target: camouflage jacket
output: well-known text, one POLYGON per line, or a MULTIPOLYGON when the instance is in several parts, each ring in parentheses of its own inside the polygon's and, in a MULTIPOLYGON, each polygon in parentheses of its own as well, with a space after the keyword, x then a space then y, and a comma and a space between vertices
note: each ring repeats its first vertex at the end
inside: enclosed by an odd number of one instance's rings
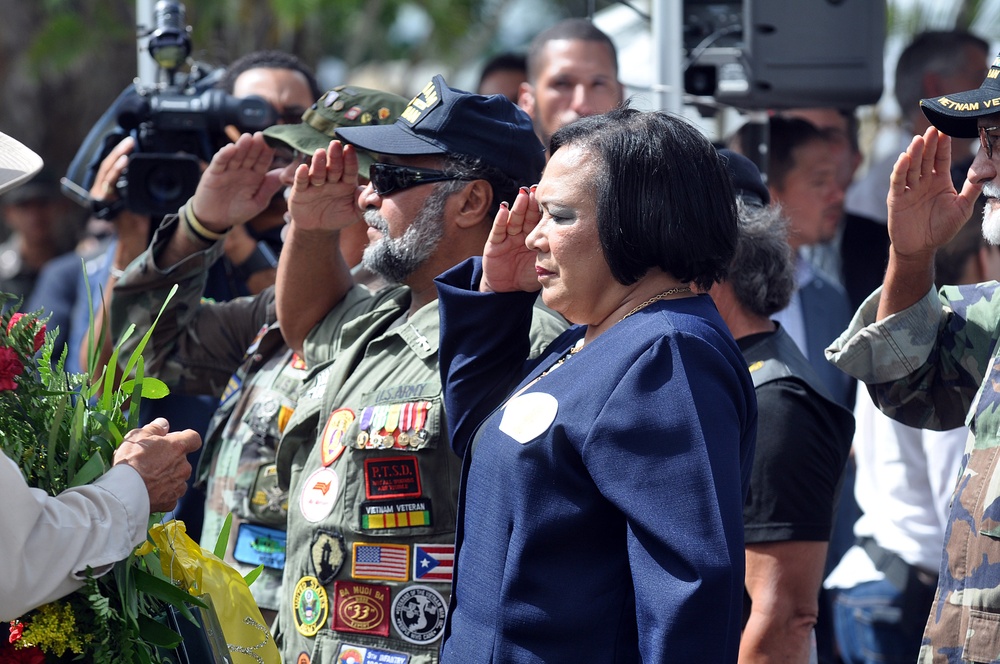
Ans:
POLYGON ((996 352, 1000 327, 1000 301, 997 283, 947 287, 937 294, 932 290, 915 305, 875 323, 880 291, 876 291, 862 305, 848 328, 827 350, 828 360, 865 383, 879 408, 889 416, 910 426, 942 430, 968 424, 973 431, 953 497, 936 597, 926 625, 919 659, 920 663, 1000 662, 1000 427, 1000 358, 996 352))
POLYGON ((244 575, 262 563, 265 570, 250 588, 261 609, 276 610, 284 555, 284 536, 287 501, 285 493, 276 486, 274 455, 280 432, 292 413, 305 366, 286 346, 275 321, 273 288, 256 295, 219 303, 202 299, 208 269, 221 252, 221 241, 163 272, 156 266, 155 257, 177 226, 170 218, 159 229, 150 248, 129 266, 115 288, 112 304, 112 332, 117 338, 129 322, 137 328, 125 345, 125 359, 153 323, 174 283, 179 287, 156 326, 146 351, 146 373, 162 379, 174 392, 221 395, 220 404, 208 427, 197 480, 206 485, 207 500, 201 544, 213 550, 227 515, 234 514, 225 559, 244 575))
MULTIPOLYGON (((452 451, 448 439, 438 362, 439 315, 436 301, 405 317, 410 304, 410 289, 399 286, 366 298, 352 291, 312 331, 303 346, 309 372, 296 409, 281 438, 277 458, 280 482, 290 484, 287 551, 281 603, 275 631, 284 662, 383 662, 401 664, 434 664, 437 660, 451 587, 457 498, 461 461, 452 451)), ((535 356, 566 327, 564 321, 537 309, 532 330, 532 351, 535 356)))

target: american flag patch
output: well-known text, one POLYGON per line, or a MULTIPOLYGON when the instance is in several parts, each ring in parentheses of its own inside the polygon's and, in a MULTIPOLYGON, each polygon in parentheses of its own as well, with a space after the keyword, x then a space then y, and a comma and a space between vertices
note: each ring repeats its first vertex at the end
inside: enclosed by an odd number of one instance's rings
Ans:
POLYGON ((454 558, 454 545, 440 544, 414 544, 413 580, 428 581, 452 582, 454 558))
POLYGON ((401 581, 407 581, 410 556, 409 547, 406 545, 358 543, 353 543, 352 570, 352 577, 359 579, 371 579, 401 581))

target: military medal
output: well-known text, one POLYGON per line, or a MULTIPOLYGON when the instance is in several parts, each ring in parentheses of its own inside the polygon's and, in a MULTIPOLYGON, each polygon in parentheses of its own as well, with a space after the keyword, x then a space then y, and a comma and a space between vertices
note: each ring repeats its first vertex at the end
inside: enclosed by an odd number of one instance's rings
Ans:
POLYGON ((326 591, 316 578, 311 576, 305 576, 298 581, 293 594, 292 609, 296 630, 305 637, 314 637, 324 625, 329 609, 329 603, 326 591))
POLYGON ((382 442, 383 449, 388 449, 394 446, 395 442, 394 433, 399 424, 400 412, 402 408, 402 404, 391 404, 388 409, 385 426, 386 435, 382 442))
POLYGON ((402 417, 400 427, 400 431, 397 437, 397 444, 400 448, 404 448, 408 446, 410 440, 410 436, 407 432, 411 430, 413 418, 414 405, 412 402, 408 402, 403 405, 402 417))
POLYGON ((409 447, 416 448, 421 446, 429 439, 429 434, 425 428, 426 423, 431 402, 423 401, 414 405, 416 410, 414 423, 415 435, 409 438, 409 447))

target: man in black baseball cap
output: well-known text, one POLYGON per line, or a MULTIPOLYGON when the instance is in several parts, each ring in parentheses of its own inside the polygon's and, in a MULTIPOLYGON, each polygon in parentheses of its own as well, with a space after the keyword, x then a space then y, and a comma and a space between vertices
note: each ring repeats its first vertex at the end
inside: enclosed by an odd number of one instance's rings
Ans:
POLYGON ((1000 244, 1000 148, 1000 57, 993 62, 980 88, 920 101, 921 108, 933 126, 912 141, 893 167, 888 203, 889 259, 883 286, 864 302, 849 327, 826 352, 832 363, 867 384, 876 403, 884 413, 909 426, 941 430, 968 425, 973 433, 965 449, 964 469, 952 495, 936 596, 921 640, 920 662, 956 661, 993 662, 1000 660, 1000 623, 993 619, 1000 611, 1000 545, 997 508, 1000 467, 995 461, 1000 442, 1000 295, 996 282, 933 289, 935 251, 953 238, 968 219, 980 194, 986 196, 982 233, 991 244, 1000 244), (950 173, 951 137, 977 137, 981 143, 961 191, 956 190, 950 173))
MULTIPOLYGON (((438 355, 439 317, 434 277, 464 260, 481 255, 501 201, 513 201, 519 188, 538 182, 546 157, 527 114, 500 95, 484 96, 452 89, 437 75, 409 103, 394 123, 337 128, 337 140, 296 170, 289 200, 291 218, 276 283, 277 311, 283 336, 310 369, 295 413, 282 434, 277 463, 278 481, 289 483, 286 555, 278 620, 283 661, 295 661, 304 652, 311 661, 340 661, 359 656, 435 664, 451 588, 457 491, 461 462, 451 450, 442 402, 438 355), (361 264, 402 285, 373 295, 354 286, 336 248, 340 232, 362 217, 367 224, 369 242, 361 264), (369 169, 370 184, 359 188, 357 149, 379 155, 369 169)), ((565 322, 538 308, 533 324, 532 347, 541 348, 565 328, 565 322)))

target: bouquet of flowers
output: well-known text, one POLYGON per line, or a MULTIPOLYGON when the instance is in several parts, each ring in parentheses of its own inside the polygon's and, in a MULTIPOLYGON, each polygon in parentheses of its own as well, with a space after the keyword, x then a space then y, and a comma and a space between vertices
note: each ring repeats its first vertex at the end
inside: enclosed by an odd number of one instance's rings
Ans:
MULTIPOLYGON (((69 488, 92 482, 112 466, 114 453, 126 433, 138 426, 139 402, 144 398, 159 398, 169 393, 165 383, 144 375, 142 354, 152 330, 147 333, 129 359, 120 379, 116 375, 118 349, 99 372, 95 370, 97 351, 91 351, 90 371, 79 375, 64 371, 66 354, 53 358, 55 334, 48 332, 39 313, 7 313, 0 314, 0 447, 20 468, 29 485, 55 495, 69 488)), ((172 572, 175 563, 172 538, 166 551, 149 540, 108 573, 97 578, 89 576, 81 589, 62 599, 46 604, 11 622, 8 643, 0 643, 0 663, 80 661, 116 664, 148 664, 179 661, 175 654, 182 641, 181 632, 203 636, 207 632, 216 661, 231 661, 224 638, 204 597, 194 597, 172 572), (205 626, 213 621, 215 630, 205 626)), ((184 535, 182 523, 177 531, 186 545, 211 558, 184 535)), ((163 529, 156 514, 149 520, 155 534, 163 529)), ((0 308, 15 298, 9 294, 0 293, 0 308)), ((247 595, 246 582, 236 574, 247 595)))

